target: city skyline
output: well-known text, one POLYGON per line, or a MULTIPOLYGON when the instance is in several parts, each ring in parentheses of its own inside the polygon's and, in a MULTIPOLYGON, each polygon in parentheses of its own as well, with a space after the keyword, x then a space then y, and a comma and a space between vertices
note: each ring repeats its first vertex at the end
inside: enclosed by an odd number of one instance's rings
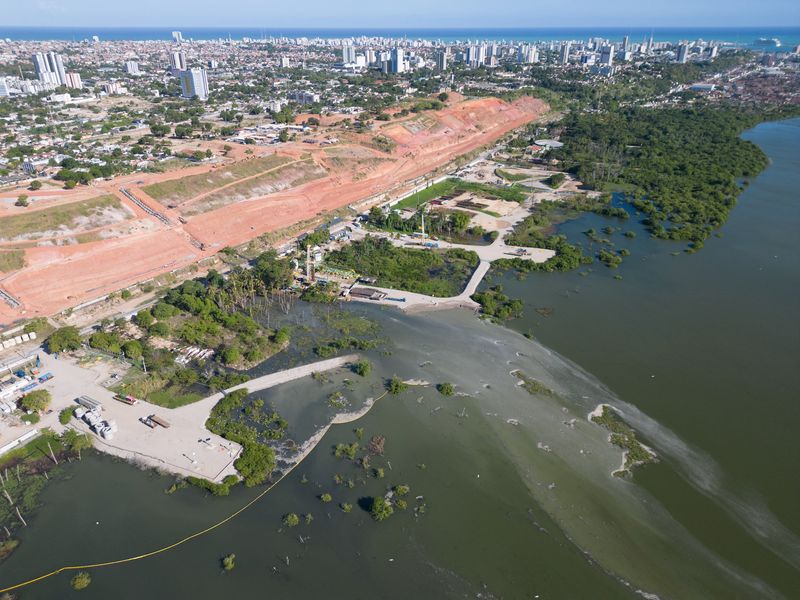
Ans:
POLYGON ((488 12, 485 4, 476 0, 432 4, 418 0, 410 0, 400 8, 390 5, 364 12, 363 4, 350 0, 334 4, 311 0, 303 17, 298 18, 291 5, 268 6, 253 0, 241 0, 221 6, 207 6, 201 13, 189 0, 177 0, 167 4, 153 0, 144 0, 133 5, 110 6, 101 0, 79 0, 73 3, 62 0, 41 0, 32 3, 24 0, 8 0, 3 12, 6 27, 42 26, 149 27, 165 26, 186 27, 233 27, 252 26, 255 21, 262 21, 260 27, 296 27, 357 28, 385 26, 419 28, 458 28, 479 22, 485 27, 509 28, 522 26, 529 27, 648 27, 657 25, 661 27, 703 26, 726 27, 800 26, 800 6, 789 0, 769 0, 756 4, 742 0, 723 1, 714 0, 700 4, 686 0, 652 6, 630 0, 602 4, 585 0, 572 0, 556 4, 515 0, 493 6, 488 12))

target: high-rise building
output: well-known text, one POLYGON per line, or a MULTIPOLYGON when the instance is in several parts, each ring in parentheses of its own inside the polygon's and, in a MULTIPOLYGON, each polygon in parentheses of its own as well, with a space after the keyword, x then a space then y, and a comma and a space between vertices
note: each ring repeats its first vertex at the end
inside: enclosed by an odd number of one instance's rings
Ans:
POLYGON ((402 73, 406 71, 406 67, 404 54, 404 50, 400 47, 396 47, 392 49, 391 58, 391 72, 396 73, 402 73))
POLYGON ((281 68, 290 68, 290 61, 289 57, 285 56, 281 56, 280 59, 280 63, 279 63, 281 68))
POLYGON ((447 50, 445 49, 436 54, 436 66, 438 70, 443 71, 447 69, 449 55, 447 50))
POLYGON ((187 65, 185 52, 177 50, 170 53, 170 62, 171 68, 175 73, 187 70, 187 65))
POLYGON ((629 36, 625 35, 627 36, 624 36, 622 48, 623 53, 628 52, 629 48, 629 36))
POLYGON ((44 53, 38 52, 32 56, 32 61, 34 65, 35 71, 37 76, 41 79, 41 74, 44 72, 48 72, 49 68, 44 53))
POLYGON ((342 45, 342 62, 345 64, 351 64, 356 62, 356 52, 355 47, 349 44, 342 45))
POLYGON ((486 53, 487 49, 486 45, 480 44, 482 45, 470 45, 467 51, 467 61, 470 67, 477 68, 484 64, 486 60, 486 53))
POLYGON ((140 74, 138 62, 134 61, 127 61, 125 64, 125 70, 127 74, 132 75, 138 75, 140 74))
POLYGON ((365 51, 365 56, 367 64, 374 64, 376 61, 376 54, 374 50, 369 49, 365 51))
POLYGON ((523 45, 518 48, 517 55, 517 62, 523 64, 530 64, 538 62, 539 58, 538 54, 538 50, 536 46, 523 45))
POLYGON ((559 60, 561 65, 565 65, 569 63, 570 54, 571 48, 571 42, 566 42, 561 46, 559 60))
POLYGON ((66 87, 73 89, 82 89, 82 82, 80 74, 76 72, 67 72, 65 78, 65 83, 66 87))
POLYGON ((183 98, 197 98, 201 100, 207 100, 209 93, 209 88, 206 70, 203 68, 193 68, 189 70, 185 70, 180 73, 180 79, 183 98))
POLYGON ((689 51, 689 44, 680 44, 677 49, 676 59, 678 63, 685 63, 688 61, 689 51))
POLYGON ((7 97, 11 96, 10 86, 8 83, 7 78, 3 77, 0 77, 0 97, 7 97))
POLYGON ((614 57, 615 49, 614 45, 605 45, 601 47, 600 54, 600 64, 608 66, 612 66, 614 57))
POLYGON ((172 31, 172 37, 174 41, 174 42, 179 44, 183 41, 182 34, 180 31, 172 31))
POLYGON ((708 49, 708 57, 711 59, 717 58, 719 49, 717 46, 710 46, 708 49))
POLYGON ((40 81, 51 83, 58 85, 66 85, 66 74, 61 55, 54 52, 36 53, 32 58, 36 73, 40 81))

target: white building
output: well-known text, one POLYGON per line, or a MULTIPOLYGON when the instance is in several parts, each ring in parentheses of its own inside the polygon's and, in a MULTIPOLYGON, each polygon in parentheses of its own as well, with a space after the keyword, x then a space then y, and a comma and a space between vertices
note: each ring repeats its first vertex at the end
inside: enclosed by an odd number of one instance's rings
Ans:
POLYGON ((342 62, 345 64, 351 64, 356 62, 356 52, 355 47, 349 44, 342 45, 342 62))
POLYGON ((171 69, 176 73, 187 70, 187 65, 185 52, 176 50, 170 54, 170 61, 171 69))
POLYGON ((40 81, 57 85, 66 85, 66 73, 63 64, 62 56, 54 52, 47 53, 36 53, 33 57, 33 62, 37 76, 40 81))
POLYGON ((449 54, 447 50, 444 50, 436 54, 436 66, 438 70, 443 71, 447 69, 448 65, 449 54))
POLYGON ((102 83, 100 87, 102 91, 109 95, 124 95, 128 93, 128 90, 120 83, 115 81, 113 82, 102 83))
POLYGON ((179 44, 183 41, 182 34, 180 31, 172 31, 172 37, 174 41, 174 42, 179 44))
POLYGON ((522 64, 528 64, 537 63, 539 59, 538 50, 535 46, 524 45, 518 48, 517 57, 517 61, 522 64))
POLYGON ((561 46, 559 60, 560 60, 560 64, 565 65, 569 63, 571 47, 571 42, 566 42, 561 46))
POLYGON ((197 98, 201 100, 207 100, 209 93, 209 88, 207 74, 205 68, 193 68, 189 70, 185 70, 180 73, 180 79, 183 98, 197 98))
POLYGON ((607 66, 613 66, 613 62, 615 50, 615 47, 612 45, 605 45, 601 47, 600 54, 600 64, 607 66))
POLYGON ((127 74, 132 75, 138 75, 140 74, 138 62, 134 61, 127 61, 125 64, 125 70, 127 74))
POLYGON ((406 67, 404 54, 404 50, 396 46, 392 51, 391 56, 390 67, 391 73, 402 73, 406 71, 406 67))
POLYGON ((311 104, 316 103, 320 101, 320 96, 321 95, 307 91, 302 90, 298 91, 295 91, 288 94, 289 99, 296 102, 301 105, 311 104))
POLYGON ((283 56, 281 57, 280 58, 280 67, 283 68, 290 68, 290 65, 291 66, 289 57, 283 56))
POLYGON ((6 77, 0 77, 0 97, 11 97, 11 88, 6 77))
POLYGON ((677 49, 676 59, 678 63, 685 63, 688 61, 689 51, 689 44, 680 44, 677 49))
POLYGON ((467 61, 470 67, 475 68, 479 67, 485 63, 486 59, 486 46, 482 44, 480 45, 470 45, 467 51, 467 61))
POLYGON ((82 89, 82 82, 80 74, 76 72, 67 72, 66 75, 66 79, 65 83, 66 87, 73 89, 82 89))

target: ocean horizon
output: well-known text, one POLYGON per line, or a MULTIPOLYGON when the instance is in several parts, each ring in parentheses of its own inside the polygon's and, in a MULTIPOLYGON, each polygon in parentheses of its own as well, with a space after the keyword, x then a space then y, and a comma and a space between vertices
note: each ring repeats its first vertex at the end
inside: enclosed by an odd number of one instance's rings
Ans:
POLYGON ((656 41, 672 42, 702 39, 708 41, 727 42, 742 46, 754 46, 758 38, 779 38, 783 49, 789 51, 800 42, 800 27, 775 26, 771 27, 573 27, 519 28, 352 28, 226 27, 29 27, 0 26, 0 38, 12 40, 45 41, 79 41, 97 36, 102 40, 118 41, 171 40, 173 30, 181 30, 184 40, 259 39, 274 37, 342 38, 362 36, 419 39, 448 42, 464 41, 514 41, 518 42, 582 40, 592 37, 606 38, 615 41, 627 36, 634 42, 645 40, 652 34, 656 41))

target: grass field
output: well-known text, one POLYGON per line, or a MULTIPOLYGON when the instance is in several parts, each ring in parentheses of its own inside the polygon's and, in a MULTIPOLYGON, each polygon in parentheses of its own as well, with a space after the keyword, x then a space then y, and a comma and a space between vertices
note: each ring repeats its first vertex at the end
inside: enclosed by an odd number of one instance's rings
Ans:
POLYGON ((204 213, 240 201, 261 196, 284 189, 295 187, 324 176, 327 172, 309 159, 279 167, 258 176, 240 182, 208 195, 194 203, 186 206, 182 213, 188 216, 204 213))
POLYGON ((207 173, 170 180, 150 185, 142 188, 144 192, 156 200, 177 204, 241 179, 253 176, 291 161, 290 157, 273 155, 266 157, 243 161, 207 173))
POLYGON ((472 192, 483 197, 518 202, 523 202, 527 197, 527 190, 517 187, 503 187, 486 184, 468 182, 457 179, 451 178, 428 187, 398 202, 394 207, 399 210, 407 208, 414 208, 445 195, 453 195, 465 192, 472 192))
POLYGON ((13 249, 15 250, 4 250, 0 251, 0 272, 9 272, 23 268, 25 264, 24 259, 24 250, 13 249))
POLYGON ((508 181, 512 182, 516 182, 525 180, 530 178, 530 176, 525 174, 513 173, 497 168, 495 171, 495 174, 500 177, 508 181))
POLYGON ((77 220, 83 218, 91 219, 107 208, 125 210, 119 199, 112 195, 105 195, 84 201, 76 202, 39 210, 33 210, 0 219, 0 241, 9 241, 21 236, 27 236, 41 232, 53 231, 63 227, 69 229, 76 225, 77 220))

